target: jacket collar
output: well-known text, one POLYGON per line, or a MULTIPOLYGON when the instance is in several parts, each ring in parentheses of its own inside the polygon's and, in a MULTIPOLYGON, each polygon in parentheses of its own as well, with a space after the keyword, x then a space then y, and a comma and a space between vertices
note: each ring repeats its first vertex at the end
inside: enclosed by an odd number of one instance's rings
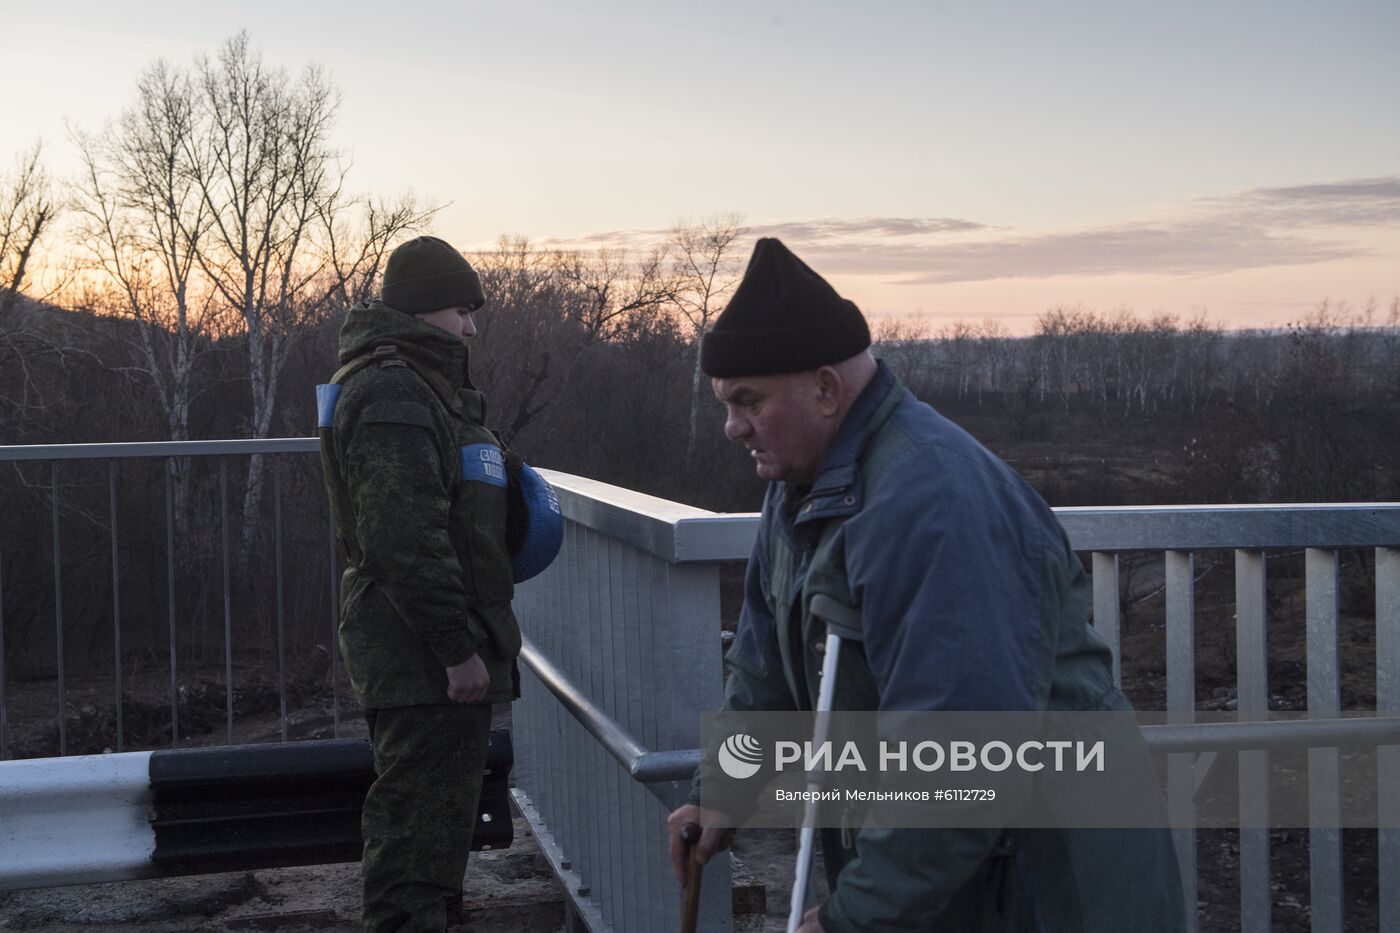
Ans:
POLYGON ((797 489, 789 484, 782 483, 781 499, 795 508, 794 525, 807 521, 854 514, 861 508, 861 492, 857 483, 858 461, 872 437, 885 422, 905 392, 898 380, 883 362, 878 362, 876 374, 860 395, 837 431, 825 454, 817 477, 805 496, 799 497, 797 489))
POLYGON ((466 344, 444 331, 389 307, 377 299, 368 303, 355 306, 348 313, 340 334, 339 359, 342 364, 386 345, 394 347, 397 355, 412 366, 450 409, 469 416, 474 407, 478 412, 484 406, 468 376, 469 353, 466 344))

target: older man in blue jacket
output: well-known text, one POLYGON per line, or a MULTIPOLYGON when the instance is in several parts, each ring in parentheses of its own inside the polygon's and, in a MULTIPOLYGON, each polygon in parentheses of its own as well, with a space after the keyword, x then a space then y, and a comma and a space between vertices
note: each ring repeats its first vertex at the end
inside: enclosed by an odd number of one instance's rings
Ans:
MULTIPOLYGON (((1088 623, 1088 593, 1083 569, 1049 507, 1011 468, 958 427, 915 398, 869 353, 870 333, 861 312, 775 239, 759 239, 743 281, 702 345, 702 365, 727 413, 725 435, 748 448, 759 476, 769 481, 737 636, 727 656, 726 710, 811 710, 818 694, 826 625, 810 609, 817 594, 859 609, 863 642, 840 657, 835 710, 945 711, 1120 711, 1132 708, 1112 680, 1110 651, 1088 623)), ((901 930, 1177 931, 1186 927, 1179 871, 1169 834, 1162 830, 1021 830, 1010 828, 864 829, 851 835, 823 830, 824 859, 831 895, 803 918, 802 933, 901 930)), ((705 827, 698 845, 702 862, 728 841, 725 817, 697 806, 709 764, 698 773, 691 801, 670 816, 671 848, 679 879, 687 874, 681 827, 690 822, 705 827)))

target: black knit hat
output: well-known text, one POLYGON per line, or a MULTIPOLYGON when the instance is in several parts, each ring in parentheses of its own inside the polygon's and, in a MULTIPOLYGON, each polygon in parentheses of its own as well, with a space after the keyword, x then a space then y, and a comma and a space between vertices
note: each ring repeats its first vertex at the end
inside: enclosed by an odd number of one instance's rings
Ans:
POLYGON ((701 369, 713 379, 807 371, 850 358, 871 345, 868 324, 855 304, 843 298, 824 280, 775 238, 759 238, 744 276, 724 311, 701 341, 701 369))
POLYGON ((381 290, 381 301, 393 309, 410 314, 427 313, 451 307, 466 307, 477 311, 486 301, 479 278, 462 254, 442 239, 430 236, 420 236, 402 244, 393 250, 386 264, 381 290))

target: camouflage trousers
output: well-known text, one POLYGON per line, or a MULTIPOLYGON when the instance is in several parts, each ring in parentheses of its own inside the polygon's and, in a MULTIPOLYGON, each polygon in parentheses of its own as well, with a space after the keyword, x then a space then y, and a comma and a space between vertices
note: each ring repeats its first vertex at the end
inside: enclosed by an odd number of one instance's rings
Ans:
POLYGON ((443 704, 366 710, 377 777, 367 794, 362 813, 363 855, 363 929, 368 933, 442 933, 451 914, 460 914, 462 876, 467 864, 489 741, 491 706, 443 704))

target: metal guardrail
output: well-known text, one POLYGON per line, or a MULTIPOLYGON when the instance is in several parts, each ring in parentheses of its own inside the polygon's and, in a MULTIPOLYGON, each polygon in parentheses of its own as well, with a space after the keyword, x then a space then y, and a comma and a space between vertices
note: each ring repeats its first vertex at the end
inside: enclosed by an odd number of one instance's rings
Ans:
MULTIPOLYGON (((552 474, 566 518, 566 544, 556 565, 518 590, 517 609, 530 641, 523 655, 524 699, 516 706, 517 803, 530 821, 581 917, 597 932, 669 929, 680 905, 664 856, 663 820, 698 757, 698 717, 720 703, 719 569, 722 562, 747 559, 756 529, 756 516, 714 514, 575 477, 552 474)), ((1308 716, 1317 722, 1244 724, 1265 731, 1240 758, 1241 797, 1257 819, 1267 815, 1267 748, 1306 745, 1317 825, 1326 827, 1339 802, 1338 749, 1321 743, 1379 743, 1394 732, 1382 717, 1369 726, 1341 725, 1337 548, 1375 548, 1377 711, 1400 715, 1400 504, 1217 506, 1056 509, 1076 549, 1091 553, 1095 625, 1120 656, 1119 553, 1126 551, 1160 551, 1165 566, 1167 711, 1170 724, 1148 740, 1156 746, 1202 750, 1231 739, 1216 725, 1196 724, 1195 553, 1210 550, 1234 550, 1239 707, 1243 718, 1264 719, 1268 708, 1265 550, 1306 550, 1308 716), (1338 735, 1339 730, 1376 730, 1369 736, 1338 735)), ((49 460, 56 503, 58 460, 315 452, 318 441, 311 439, 0 448, 0 460, 49 460)), ((1311 834, 1312 925, 1316 931, 1343 927, 1341 832, 1320 827, 1311 834)), ((1271 911, 1268 832, 1245 829, 1240 836, 1241 926, 1248 931, 1268 930, 1271 911)), ((1400 929, 1400 831, 1382 828, 1379 832, 1380 927, 1400 929)), ((1194 788, 1210 757, 1183 750, 1169 756, 1168 806, 1189 817, 1194 788)), ((1400 746, 1378 747, 1380 826, 1400 824, 1400 746)), ((729 930, 728 863, 720 859, 706 873, 701 929, 729 930)), ((1191 904, 1196 888, 1195 832, 1181 829, 1176 839, 1191 904)), ((0 756, 4 753, 5 682, 0 664, 0 756)), ((55 611, 62 631, 62 582, 55 578, 55 611)), ((113 577, 119 574, 113 521, 113 577)), ((0 657, 3 652, 4 620, 0 614, 0 657)))
MULTIPOLYGON (((374 777, 372 750, 363 738, 244 746, 135 752, 0 762, 0 890, 358 861, 364 846, 360 830, 362 803, 374 777)), ((487 774, 472 840, 473 851, 510 846, 513 836, 507 781, 511 756, 509 732, 492 732, 487 774)))

